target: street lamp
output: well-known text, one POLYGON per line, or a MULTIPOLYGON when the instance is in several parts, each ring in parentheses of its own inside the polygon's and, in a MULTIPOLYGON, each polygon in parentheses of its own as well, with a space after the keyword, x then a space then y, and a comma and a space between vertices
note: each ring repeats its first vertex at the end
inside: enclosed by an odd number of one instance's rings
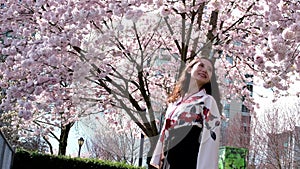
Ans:
POLYGON ((81 148, 84 143, 84 140, 81 136, 78 140, 79 149, 78 153, 78 157, 80 157, 81 148))
POLYGON ((139 159, 138 166, 142 166, 143 158, 143 154, 144 140, 144 136, 142 132, 141 134, 140 149, 139 155, 139 159))

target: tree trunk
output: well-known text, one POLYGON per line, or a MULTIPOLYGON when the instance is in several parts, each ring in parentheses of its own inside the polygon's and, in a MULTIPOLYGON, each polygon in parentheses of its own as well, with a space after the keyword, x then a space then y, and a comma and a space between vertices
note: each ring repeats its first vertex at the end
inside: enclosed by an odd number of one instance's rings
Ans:
POLYGON ((158 137, 159 135, 155 136, 150 138, 149 136, 150 142, 150 148, 147 154, 147 160, 146 158, 147 162, 146 160, 148 167, 148 169, 157 169, 151 165, 150 166, 150 161, 152 157, 154 149, 155 149, 157 141, 158 141, 158 137))
POLYGON ((74 123, 68 123, 68 124, 62 127, 59 141, 59 150, 58 155, 66 155, 66 151, 67 145, 68 137, 70 130, 74 123))

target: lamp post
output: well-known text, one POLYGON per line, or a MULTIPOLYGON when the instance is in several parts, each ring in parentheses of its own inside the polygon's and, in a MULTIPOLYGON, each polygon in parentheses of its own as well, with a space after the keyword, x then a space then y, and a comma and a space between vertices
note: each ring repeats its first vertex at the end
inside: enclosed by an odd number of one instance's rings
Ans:
POLYGON ((138 166, 142 166, 143 156, 143 152, 144 140, 144 136, 142 132, 141 134, 140 149, 139 155, 139 159, 138 166))
POLYGON ((81 136, 78 140, 79 149, 78 153, 78 157, 80 157, 81 148, 84 143, 84 140, 81 136))

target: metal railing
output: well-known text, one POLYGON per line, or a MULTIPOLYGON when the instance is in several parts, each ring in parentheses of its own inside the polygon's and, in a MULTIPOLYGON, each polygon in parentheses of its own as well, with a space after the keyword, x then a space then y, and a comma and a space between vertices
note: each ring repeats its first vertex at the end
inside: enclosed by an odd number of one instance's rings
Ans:
POLYGON ((14 150, 8 142, 7 140, 1 131, 0 132, 0 169, 11 169, 13 161, 14 151, 14 150))

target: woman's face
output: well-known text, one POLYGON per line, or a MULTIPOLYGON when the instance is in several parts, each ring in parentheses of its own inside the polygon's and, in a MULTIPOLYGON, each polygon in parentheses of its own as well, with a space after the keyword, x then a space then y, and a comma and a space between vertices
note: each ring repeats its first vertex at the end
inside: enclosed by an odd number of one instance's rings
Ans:
POLYGON ((211 78, 213 69, 211 62, 206 59, 200 59, 200 61, 199 61, 192 67, 190 71, 191 75, 191 78, 197 81, 199 87, 209 82, 211 78))

